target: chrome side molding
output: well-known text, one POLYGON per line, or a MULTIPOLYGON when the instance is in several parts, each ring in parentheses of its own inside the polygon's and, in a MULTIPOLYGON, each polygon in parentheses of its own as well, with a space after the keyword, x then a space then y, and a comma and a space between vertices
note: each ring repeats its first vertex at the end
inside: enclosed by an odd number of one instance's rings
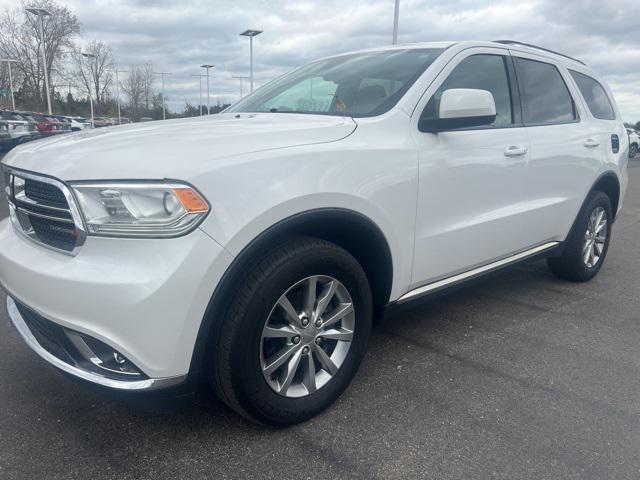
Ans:
POLYGON ((397 301, 398 304, 415 298, 473 278, 497 269, 549 250, 558 246, 560 242, 555 241, 546 243, 500 260, 473 269, 447 278, 424 285, 408 292, 401 296, 397 301))

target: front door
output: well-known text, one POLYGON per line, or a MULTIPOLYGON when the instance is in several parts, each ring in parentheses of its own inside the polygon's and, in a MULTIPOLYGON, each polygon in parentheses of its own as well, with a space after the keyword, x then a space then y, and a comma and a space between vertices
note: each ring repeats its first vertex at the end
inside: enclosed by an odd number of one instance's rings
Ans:
POLYGON ((437 133, 415 132, 419 152, 419 184, 412 288, 472 269, 521 251, 529 246, 523 234, 523 214, 527 209, 522 194, 526 179, 529 144, 526 130, 521 125, 521 113, 511 58, 507 50, 495 48, 482 48, 465 51, 451 61, 428 90, 423 110, 417 110, 415 114, 430 115, 437 111, 439 99, 445 90, 453 88, 467 88, 487 90, 492 93, 496 106, 497 117, 492 125, 437 133))

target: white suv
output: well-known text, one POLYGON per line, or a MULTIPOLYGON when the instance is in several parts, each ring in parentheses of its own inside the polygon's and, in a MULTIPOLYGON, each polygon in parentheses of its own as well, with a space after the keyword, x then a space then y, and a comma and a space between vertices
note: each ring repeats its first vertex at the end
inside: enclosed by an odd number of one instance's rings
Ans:
POLYGON ((306 420, 334 402, 353 378, 364 355, 374 317, 388 309, 528 258, 545 256, 554 275, 576 282, 594 278, 605 260, 613 223, 627 188, 628 137, 610 92, 592 71, 576 59, 511 41, 414 44, 338 55, 308 64, 274 81, 219 115, 79 133, 22 146, 3 159, 11 219, 0 223, 0 279, 6 291, 9 316, 30 347, 56 368, 104 389, 149 397, 189 392, 206 382, 233 409, 251 419, 275 425, 306 420))

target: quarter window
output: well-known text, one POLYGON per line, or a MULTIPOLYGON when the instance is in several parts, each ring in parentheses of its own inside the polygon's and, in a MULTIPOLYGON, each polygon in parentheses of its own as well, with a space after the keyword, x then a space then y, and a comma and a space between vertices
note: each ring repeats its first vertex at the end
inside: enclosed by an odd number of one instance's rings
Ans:
POLYGON ((486 90, 492 93, 496 108, 496 121, 490 126, 499 127, 509 126, 514 123, 511 94, 506 64, 506 57, 501 55, 480 54, 467 57, 458 64, 434 94, 428 103, 423 114, 423 118, 435 118, 442 95, 445 90, 462 88, 486 90))
POLYGON ((587 104, 590 111, 594 117, 598 119, 611 120, 615 120, 615 112, 611 103, 602 85, 594 79, 581 73, 575 71, 569 70, 587 104))
POLYGON ((520 58, 516 58, 519 79, 521 87, 521 92, 524 120, 525 124, 532 125, 554 124, 571 122, 577 119, 575 105, 568 89, 558 69, 552 64, 520 58))

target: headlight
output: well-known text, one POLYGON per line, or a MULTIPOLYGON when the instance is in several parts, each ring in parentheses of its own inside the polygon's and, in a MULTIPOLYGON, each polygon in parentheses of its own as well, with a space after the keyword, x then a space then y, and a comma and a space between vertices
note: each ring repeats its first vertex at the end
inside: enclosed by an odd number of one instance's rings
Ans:
POLYGON ((206 201, 194 188, 180 183, 148 182, 88 183, 71 183, 79 203, 86 225, 88 235, 134 237, 176 237, 190 232, 199 224, 209 211, 209 206, 206 201))

